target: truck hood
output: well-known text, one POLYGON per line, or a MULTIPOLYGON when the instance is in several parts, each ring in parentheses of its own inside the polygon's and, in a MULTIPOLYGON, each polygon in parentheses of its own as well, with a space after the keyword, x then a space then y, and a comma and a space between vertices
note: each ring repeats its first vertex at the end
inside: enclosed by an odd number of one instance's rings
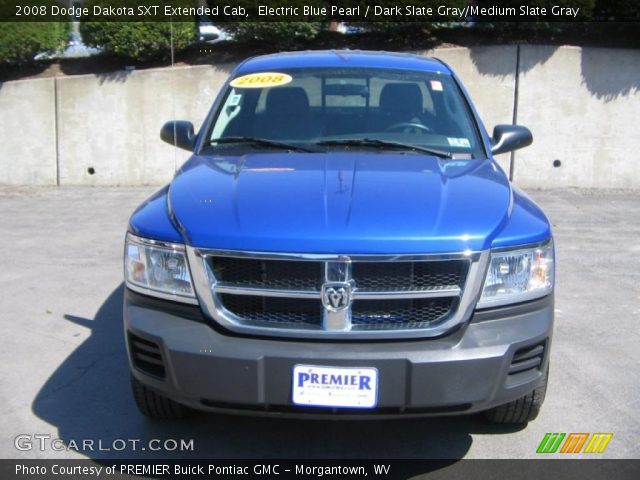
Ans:
POLYGON ((492 240, 507 222, 512 204, 512 192, 505 174, 491 160, 445 160, 425 155, 339 152, 318 154, 300 153, 262 153, 223 157, 194 156, 177 174, 169 189, 168 204, 170 215, 188 245, 205 248, 250 251, 305 253, 376 254, 434 253, 476 251, 489 248, 492 240))

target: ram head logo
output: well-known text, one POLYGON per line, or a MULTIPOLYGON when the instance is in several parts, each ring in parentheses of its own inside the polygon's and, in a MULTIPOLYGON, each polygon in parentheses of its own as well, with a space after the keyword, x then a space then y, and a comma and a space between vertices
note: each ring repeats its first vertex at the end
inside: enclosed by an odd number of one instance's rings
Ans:
POLYGON ((323 306, 328 310, 336 312, 348 308, 351 303, 351 287, 350 283, 334 282, 336 283, 325 283, 322 287, 322 298, 323 306))

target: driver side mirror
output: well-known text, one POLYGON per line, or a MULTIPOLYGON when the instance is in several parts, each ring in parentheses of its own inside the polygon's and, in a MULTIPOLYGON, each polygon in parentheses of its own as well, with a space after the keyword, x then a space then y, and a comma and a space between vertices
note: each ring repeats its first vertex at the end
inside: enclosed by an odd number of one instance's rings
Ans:
POLYGON ((492 142, 491 153, 495 155, 512 151, 529 146, 533 141, 533 137, 531 131, 526 127, 518 125, 498 125, 494 127, 492 142))
POLYGON ((194 127, 192 123, 187 121, 177 120, 175 121, 170 121, 165 123, 161 129, 160 134, 160 138, 165 142, 178 147, 189 151, 193 151, 196 137, 194 131, 194 127))

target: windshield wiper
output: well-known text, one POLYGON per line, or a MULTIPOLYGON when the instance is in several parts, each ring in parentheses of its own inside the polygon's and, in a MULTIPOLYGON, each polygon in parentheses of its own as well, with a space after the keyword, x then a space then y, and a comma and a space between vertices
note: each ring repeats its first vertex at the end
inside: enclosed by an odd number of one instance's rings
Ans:
POLYGON ((297 145, 275 141, 263 138, 243 136, 230 136, 228 137, 222 137, 213 139, 209 141, 209 144, 239 144, 244 143, 258 146, 281 149, 285 150, 306 152, 313 153, 317 153, 317 150, 312 149, 297 145))
POLYGON ((326 146, 359 146, 380 147, 416 151, 443 158, 451 159, 453 157, 451 153, 435 149, 397 142, 376 139, 364 138, 362 139, 348 139, 326 140, 315 143, 315 145, 326 146))

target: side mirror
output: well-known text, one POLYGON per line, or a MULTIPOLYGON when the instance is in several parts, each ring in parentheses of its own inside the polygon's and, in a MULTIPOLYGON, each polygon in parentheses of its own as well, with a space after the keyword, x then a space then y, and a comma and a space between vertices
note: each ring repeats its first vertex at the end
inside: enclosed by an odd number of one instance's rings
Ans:
POLYGON ((533 137, 531 132, 527 127, 516 125, 498 125, 494 127, 491 151, 492 155, 495 155, 512 151, 529 146, 533 141, 533 137))
POLYGON ((160 134, 160 138, 165 142, 186 150, 193 151, 195 144, 195 138, 194 127, 192 123, 187 121, 178 120, 174 121, 170 121, 165 123, 161 129, 160 134))

